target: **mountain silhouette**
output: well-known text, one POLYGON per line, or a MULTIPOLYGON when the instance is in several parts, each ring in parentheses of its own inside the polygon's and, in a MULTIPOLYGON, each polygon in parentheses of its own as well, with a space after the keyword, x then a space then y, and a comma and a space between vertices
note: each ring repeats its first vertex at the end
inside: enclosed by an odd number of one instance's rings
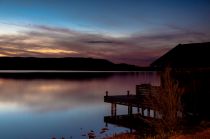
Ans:
POLYGON ((168 52, 159 58, 151 64, 151 67, 159 68, 163 68, 167 66, 169 66, 173 68, 210 68, 210 42, 205 42, 203 43, 199 43, 181 44, 177 45, 176 47, 172 49, 168 52))
POLYGON ((130 71, 139 70, 143 69, 137 66, 125 64, 115 64, 107 60, 102 59, 84 58, 75 58, 71 57, 63 58, 44 58, 26 57, 1 57, 0 60, 0 70, 72 70, 91 71, 130 71))

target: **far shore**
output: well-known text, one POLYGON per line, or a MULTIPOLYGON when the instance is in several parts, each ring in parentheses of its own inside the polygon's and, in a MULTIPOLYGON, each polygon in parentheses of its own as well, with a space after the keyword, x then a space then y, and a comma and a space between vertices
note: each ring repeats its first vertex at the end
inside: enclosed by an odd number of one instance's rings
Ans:
POLYGON ((17 79, 73 79, 78 80, 76 79, 82 80, 96 78, 108 78, 114 75, 120 74, 121 75, 134 74, 138 74, 142 72, 152 73, 156 71, 99 71, 73 70, 0 70, 0 78, 17 79))
POLYGON ((97 71, 91 70, 0 70, 0 73, 121 73, 126 72, 124 73, 133 72, 155 72, 155 70, 140 70, 136 71, 120 70, 115 71, 113 70, 100 70, 102 71, 95 70, 97 71))

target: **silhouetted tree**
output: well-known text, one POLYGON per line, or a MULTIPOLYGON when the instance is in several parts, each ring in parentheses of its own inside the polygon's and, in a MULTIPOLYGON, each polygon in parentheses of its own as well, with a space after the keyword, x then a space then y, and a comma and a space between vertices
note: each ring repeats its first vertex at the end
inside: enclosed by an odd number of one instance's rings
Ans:
POLYGON ((149 100, 153 106, 154 109, 158 111, 158 113, 159 117, 154 121, 149 123, 155 128, 155 129, 158 134, 162 136, 173 133, 177 128, 178 130, 181 117, 180 119, 183 110, 182 109, 181 97, 183 93, 183 89, 179 87, 179 83, 174 80, 173 79, 171 75, 172 75, 172 70, 171 68, 167 68, 163 71, 162 78, 162 83, 160 89, 157 90, 150 95, 149 96, 149 100))

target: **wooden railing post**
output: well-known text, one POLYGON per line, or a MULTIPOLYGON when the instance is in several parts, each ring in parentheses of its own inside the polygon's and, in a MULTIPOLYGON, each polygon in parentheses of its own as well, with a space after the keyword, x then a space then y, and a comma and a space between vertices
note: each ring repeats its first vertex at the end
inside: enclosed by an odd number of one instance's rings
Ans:
POLYGON ((154 118, 156 118, 156 111, 154 109, 154 118))
POLYGON ((147 108, 147 116, 150 117, 150 108, 147 108))
POLYGON ((108 91, 106 91, 106 96, 108 96, 108 91))
POLYGON ((127 94, 128 97, 130 95, 130 91, 128 89, 127 94))
POLYGON ((144 114, 144 110, 145 110, 142 106, 141 110, 142 108, 142 116, 146 116, 144 114))
POLYGON ((140 113, 140 109, 138 104, 137 111, 138 115, 140 113))
POLYGON ((128 115, 132 115, 132 105, 129 105, 128 108, 128 115))

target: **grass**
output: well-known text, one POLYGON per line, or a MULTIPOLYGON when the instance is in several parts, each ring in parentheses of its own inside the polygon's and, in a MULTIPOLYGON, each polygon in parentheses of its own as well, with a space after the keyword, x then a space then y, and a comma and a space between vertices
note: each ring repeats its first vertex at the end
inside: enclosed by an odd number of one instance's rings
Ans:
POLYGON ((154 92, 151 92, 151 95, 148 96, 148 101, 152 104, 154 109, 156 109, 161 116, 162 117, 158 120, 150 121, 147 123, 152 126, 150 127, 154 127, 155 131, 161 136, 162 134, 162 138, 166 138, 166 136, 170 136, 170 134, 174 134, 175 131, 180 128, 180 117, 178 117, 177 113, 182 113, 182 109, 181 96, 183 92, 183 89, 179 87, 179 86, 178 82, 175 81, 172 76, 172 69, 170 68, 166 68, 162 74, 161 76, 162 80, 160 89, 154 92))
POLYGON ((128 133, 125 134, 115 135, 113 137, 109 137, 105 139, 139 139, 136 135, 130 134, 126 134, 128 133))
POLYGON ((161 136, 159 135, 154 136, 142 137, 136 136, 138 135, 126 134, 116 135, 112 137, 106 138, 107 139, 210 139, 210 128, 208 128, 201 131, 198 131, 194 133, 188 134, 176 134, 169 137, 163 138, 161 134, 161 136))

